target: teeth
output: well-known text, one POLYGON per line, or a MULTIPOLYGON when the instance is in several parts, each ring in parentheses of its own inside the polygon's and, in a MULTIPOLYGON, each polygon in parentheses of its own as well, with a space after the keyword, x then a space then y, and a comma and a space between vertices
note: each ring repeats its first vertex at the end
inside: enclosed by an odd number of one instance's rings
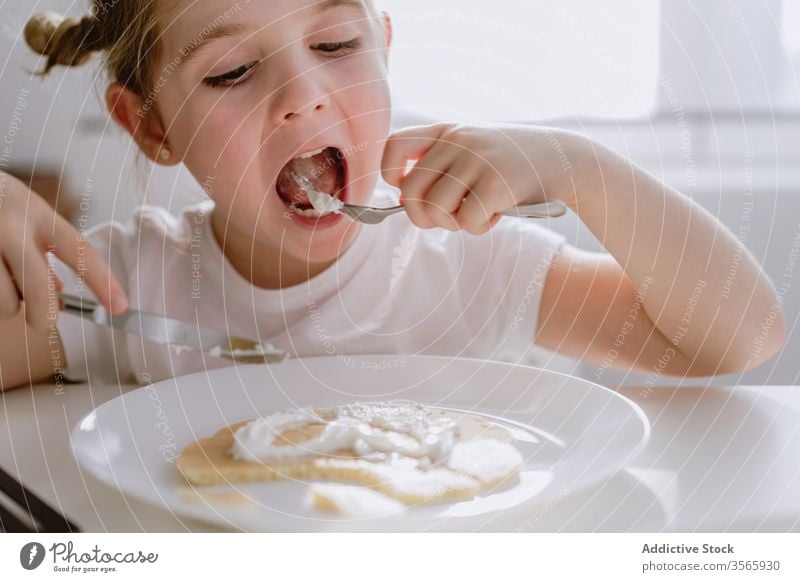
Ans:
POLYGON ((305 210, 294 207, 292 210, 295 214, 306 217, 316 218, 321 216, 319 212, 312 208, 305 210))
POLYGON ((300 159, 308 159, 323 152, 326 148, 324 147, 318 150, 300 155, 300 159))

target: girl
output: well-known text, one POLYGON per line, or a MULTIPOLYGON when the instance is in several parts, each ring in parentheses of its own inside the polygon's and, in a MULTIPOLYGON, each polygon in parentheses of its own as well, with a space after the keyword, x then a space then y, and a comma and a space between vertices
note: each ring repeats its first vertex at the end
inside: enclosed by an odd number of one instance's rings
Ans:
POLYGON ((57 313, 56 292, 89 290, 115 314, 132 307, 272 343, 296 355, 336 355, 425 353, 519 360, 532 343, 591 362, 685 376, 711 375, 751 369, 777 352, 783 341, 783 321, 774 289, 756 262, 709 213, 614 153, 573 133, 531 126, 468 127, 444 123, 389 133, 391 108, 386 66, 392 37, 391 21, 368 0, 194 1, 94 0, 88 17, 64 19, 51 13, 32 17, 24 31, 30 47, 47 56, 46 68, 81 65, 94 51, 106 51, 111 82, 105 94, 110 114, 156 165, 185 164, 210 198, 175 215, 144 205, 128 223, 106 223, 84 236, 54 214, 38 196, 6 176, 0 213, 0 360, 3 388, 36 381, 69 368, 69 376, 148 381, 230 363, 200 355, 174 351, 57 313), (390 204, 389 194, 374 190, 379 175, 399 189, 406 211, 377 226, 361 226, 338 215, 315 216, 292 174, 300 174, 348 203, 390 204), (603 243, 609 254, 584 253, 535 223, 497 216, 512 206, 546 200, 563 200, 603 243), (57 278, 49 279, 47 258, 54 256, 57 278))

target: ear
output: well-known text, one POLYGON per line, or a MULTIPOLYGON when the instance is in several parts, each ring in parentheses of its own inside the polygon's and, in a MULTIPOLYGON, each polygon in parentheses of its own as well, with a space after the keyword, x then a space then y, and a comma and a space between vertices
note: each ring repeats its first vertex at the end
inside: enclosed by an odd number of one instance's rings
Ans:
POLYGON ((389 13, 385 11, 381 11, 381 18, 383 26, 386 47, 388 48, 391 46, 393 35, 393 31, 391 19, 389 13))
POLYGON ((142 102, 140 96, 120 82, 113 82, 106 91, 106 103, 109 111, 116 122, 131 135, 142 151, 155 163, 168 166, 177 164, 181 160, 169 146, 162 124, 153 108, 148 108, 142 102), (163 152, 170 152, 169 157, 163 152))
POLYGON ((382 20, 386 51, 385 56, 388 66, 388 50, 391 46, 393 38, 393 29, 391 20, 390 15, 385 11, 381 11, 381 22, 382 20))

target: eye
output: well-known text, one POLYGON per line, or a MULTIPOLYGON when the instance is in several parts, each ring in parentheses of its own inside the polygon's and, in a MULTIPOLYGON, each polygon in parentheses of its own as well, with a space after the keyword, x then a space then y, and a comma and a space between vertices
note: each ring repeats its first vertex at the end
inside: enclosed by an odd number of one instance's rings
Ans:
POLYGON ((359 47, 360 45, 360 38, 356 38, 351 40, 343 42, 319 43, 310 47, 313 49, 331 56, 342 56, 359 47))
POLYGON ((242 79, 248 72, 258 64, 256 61, 242 66, 218 76, 205 78, 202 83, 213 88, 224 86, 225 87, 230 87, 238 85, 244 82, 242 79))

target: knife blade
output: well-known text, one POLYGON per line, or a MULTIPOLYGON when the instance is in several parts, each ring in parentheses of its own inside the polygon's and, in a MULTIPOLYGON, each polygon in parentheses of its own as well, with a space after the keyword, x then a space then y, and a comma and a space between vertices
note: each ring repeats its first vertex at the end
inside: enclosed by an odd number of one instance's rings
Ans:
POLYGON ((213 357, 222 357, 241 363, 278 363, 288 358, 286 353, 270 344, 264 344, 243 338, 230 336, 223 332, 159 315, 130 309, 120 315, 112 315, 100 304, 90 299, 66 293, 60 293, 60 309, 66 314, 77 316, 98 325, 108 326, 178 350, 190 350, 204 353, 213 357))

